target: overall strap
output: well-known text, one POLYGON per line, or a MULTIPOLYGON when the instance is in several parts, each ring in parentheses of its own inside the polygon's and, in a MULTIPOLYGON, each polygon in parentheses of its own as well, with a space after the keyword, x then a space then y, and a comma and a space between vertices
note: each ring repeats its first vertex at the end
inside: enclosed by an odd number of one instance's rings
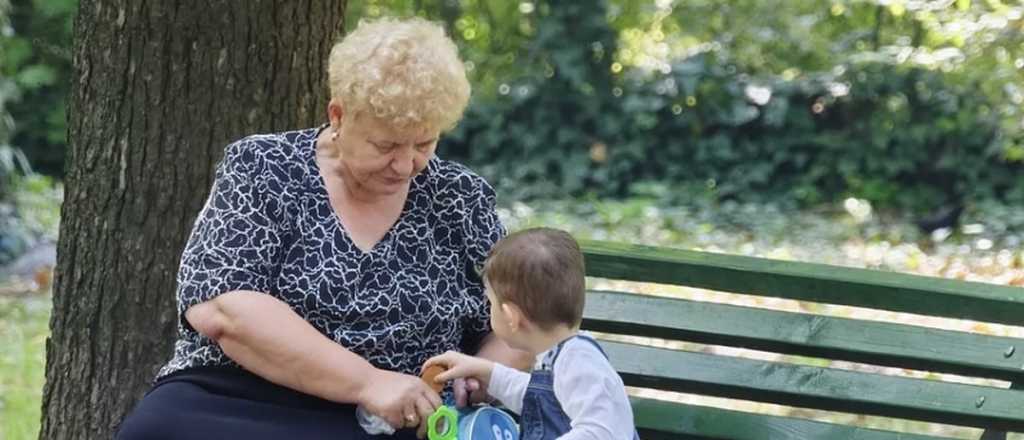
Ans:
POLYGON ((575 337, 586 341, 593 345, 607 360, 608 356, 598 342, 592 336, 581 334, 575 335, 575 337))
POLYGON ((595 339, 587 335, 581 334, 577 334, 560 342, 546 358, 551 358, 549 366, 553 372, 555 363, 563 350, 565 344, 570 341, 578 338, 588 342, 598 349, 598 350, 607 360, 608 356, 603 349, 595 339))

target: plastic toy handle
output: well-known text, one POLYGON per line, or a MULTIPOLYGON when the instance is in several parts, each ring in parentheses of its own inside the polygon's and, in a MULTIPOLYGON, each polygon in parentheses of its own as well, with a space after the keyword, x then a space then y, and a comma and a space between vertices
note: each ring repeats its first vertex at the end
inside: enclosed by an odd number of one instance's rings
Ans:
POLYGON ((457 418, 457 412, 449 406, 441 406, 437 411, 428 418, 428 440, 457 440, 458 425, 457 418), (439 424, 441 432, 439 434, 439 424))

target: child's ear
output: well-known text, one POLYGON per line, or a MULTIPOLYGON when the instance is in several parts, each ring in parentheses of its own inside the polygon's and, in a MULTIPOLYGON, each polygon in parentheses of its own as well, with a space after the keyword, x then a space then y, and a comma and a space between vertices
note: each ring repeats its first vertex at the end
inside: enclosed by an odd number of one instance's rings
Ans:
POLYGON ((517 305, 507 302, 503 302, 500 306, 510 328, 509 330, 518 331, 524 327, 524 316, 521 309, 517 305))

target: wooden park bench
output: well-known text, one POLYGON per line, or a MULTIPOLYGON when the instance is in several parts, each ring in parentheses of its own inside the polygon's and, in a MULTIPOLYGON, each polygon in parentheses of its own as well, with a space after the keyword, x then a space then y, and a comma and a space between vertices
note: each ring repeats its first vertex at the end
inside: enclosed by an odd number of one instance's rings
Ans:
MULTIPOLYGON (((1024 339, 931 328, 896 322, 871 321, 595 289, 588 294, 583 327, 606 339, 601 343, 628 386, 821 410, 983 428, 984 440, 1005 439, 1005 432, 1024 432, 1024 392, 1008 387, 1008 383, 1024 385, 1024 339), (663 340, 738 347, 824 361, 799 363, 761 360, 663 347, 670 344, 649 344, 611 341, 629 339, 605 334, 635 336, 637 342, 663 340), (887 374, 869 369, 838 369, 832 360, 988 379, 971 384, 887 374)), ((665 284, 728 292, 1019 326, 1024 325, 1024 289, 872 270, 602 242, 582 242, 589 278, 665 284)), ((635 397, 632 402, 641 439, 682 438, 755 440, 783 439, 940 439, 932 435, 894 432, 787 416, 779 416, 657 399, 635 397)))

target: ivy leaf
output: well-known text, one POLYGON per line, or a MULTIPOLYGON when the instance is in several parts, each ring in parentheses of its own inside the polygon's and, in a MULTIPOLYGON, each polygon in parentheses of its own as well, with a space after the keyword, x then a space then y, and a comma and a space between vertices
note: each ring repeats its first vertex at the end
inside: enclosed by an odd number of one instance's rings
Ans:
POLYGON ((27 67, 23 69, 16 75, 15 80, 19 86, 28 89, 36 89, 54 84, 56 80, 57 75, 53 67, 49 65, 36 64, 27 67))

